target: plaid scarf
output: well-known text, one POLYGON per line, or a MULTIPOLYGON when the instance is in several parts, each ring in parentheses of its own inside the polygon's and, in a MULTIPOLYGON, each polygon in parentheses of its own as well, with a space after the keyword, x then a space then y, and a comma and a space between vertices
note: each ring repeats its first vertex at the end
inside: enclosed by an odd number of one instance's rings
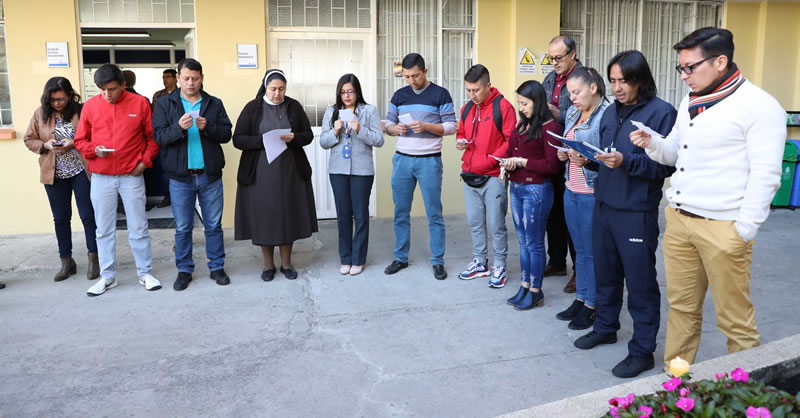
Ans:
POLYGON ((728 72, 716 82, 702 91, 696 93, 690 92, 690 96, 688 109, 690 114, 690 119, 692 119, 704 111, 718 103, 733 93, 742 85, 745 79, 734 62, 728 72))

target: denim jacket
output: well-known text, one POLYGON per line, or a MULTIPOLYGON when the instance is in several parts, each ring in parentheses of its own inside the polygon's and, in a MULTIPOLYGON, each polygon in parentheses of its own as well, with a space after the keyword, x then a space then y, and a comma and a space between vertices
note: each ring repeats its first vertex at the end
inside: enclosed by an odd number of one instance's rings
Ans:
MULTIPOLYGON (((599 147, 600 141, 600 132, 599 128, 601 119, 603 114, 610 104, 607 100, 603 99, 590 116, 589 120, 576 127, 574 132, 575 140, 579 141, 583 141, 599 147)), ((598 164, 590 160, 588 164, 582 167, 587 187, 594 187, 598 172, 598 164)), ((565 136, 579 121, 582 111, 572 104, 567 112, 564 134, 565 136)), ((565 178, 569 179, 569 166, 565 173, 565 178)))

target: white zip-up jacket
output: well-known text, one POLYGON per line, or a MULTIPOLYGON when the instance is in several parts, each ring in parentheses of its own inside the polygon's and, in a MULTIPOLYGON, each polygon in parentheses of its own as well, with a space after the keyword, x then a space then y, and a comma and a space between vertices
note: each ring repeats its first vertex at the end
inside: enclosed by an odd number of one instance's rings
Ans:
POLYGON ((672 176, 666 195, 671 207, 684 210, 710 219, 735 221, 736 231, 746 243, 755 238, 758 228, 768 217, 770 204, 780 184, 782 154, 787 135, 785 112, 775 98, 746 80, 735 92, 690 120, 688 108, 688 95, 681 101, 675 126, 666 138, 653 137, 645 152, 660 164, 676 166, 676 171, 672 176))

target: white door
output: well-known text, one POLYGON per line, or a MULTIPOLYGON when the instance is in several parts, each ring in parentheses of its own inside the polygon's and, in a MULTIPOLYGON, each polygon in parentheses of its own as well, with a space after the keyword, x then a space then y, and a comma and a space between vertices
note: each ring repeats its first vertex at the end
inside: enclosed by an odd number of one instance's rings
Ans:
MULTIPOLYGON (((370 103, 374 103, 375 93, 375 66, 367 64, 375 61, 370 51, 374 51, 374 39, 368 34, 353 33, 289 32, 269 32, 269 67, 282 69, 287 75, 287 95, 299 101, 304 107, 310 121, 315 137, 312 143, 304 148, 313 170, 312 180, 318 219, 328 219, 336 217, 335 205, 328 175, 328 164, 329 150, 323 149, 318 143, 323 116, 327 107, 336 101, 336 86, 339 78, 346 73, 353 73, 359 78, 365 98, 370 103)), ((375 216, 375 186, 374 183, 370 201, 370 215, 375 216)))

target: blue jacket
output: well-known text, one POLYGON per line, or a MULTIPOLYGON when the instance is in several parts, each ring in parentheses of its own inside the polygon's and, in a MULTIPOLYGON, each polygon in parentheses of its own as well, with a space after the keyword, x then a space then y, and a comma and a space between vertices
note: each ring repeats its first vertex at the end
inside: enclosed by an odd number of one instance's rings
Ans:
MULTIPOLYGON (((610 105, 609 101, 603 100, 590 116, 589 120, 576 127, 574 132, 575 140, 586 142, 598 147, 600 143, 600 125, 602 117, 606 110, 610 105)), ((599 165, 593 161, 589 161, 582 169, 588 187, 594 187, 597 176, 599 165)), ((566 117, 564 135, 578 123, 582 112, 573 105, 568 109, 566 117)), ((567 168, 565 172, 565 178, 569 179, 569 166, 570 162, 567 162, 567 168)))
POLYGON ((636 105, 623 106, 617 101, 606 109, 600 124, 600 148, 613 147, 624 156, 620 167, 613 169, 600 165, 595 187, 595 198, 597 203, 602 203, 618 210, 637 211, 657 210, 661 199, 664 179, 676 171, 674 167, 661 165, 648 157, 644 149, 633 145, 628 135, 636 129, 630 121, 640 121, 666 137, 675 123, 677 114, 676 109, 671 105, 655 97, 648 100, 641 100, 636 105))

